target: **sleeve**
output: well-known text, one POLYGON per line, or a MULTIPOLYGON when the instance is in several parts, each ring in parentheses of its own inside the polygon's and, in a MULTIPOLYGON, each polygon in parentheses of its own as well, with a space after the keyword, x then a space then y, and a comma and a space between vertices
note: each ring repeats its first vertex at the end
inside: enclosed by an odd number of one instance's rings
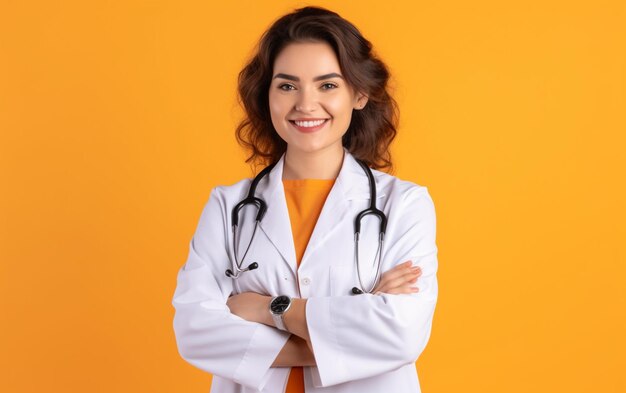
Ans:
POLYGON ((423 272, 417 282, 419 292, 412 294, 392 294, 324 297, 308 298, 306 308, 307 324, 317 366, 313 368, 313 382, 316 387, 325 387, 382 374, 415 362, 424 349, 429 339, 438 291, 436 275, 437 269, 436 222, 434 205, 426 187, 413 187, 407 194, 401 209, 393 212, 396 219, 393 227, 388 227, 383 266, 393 266, 412 259, 414 266, 420 266, 423 272))
POLYGON ((202 213, 195 233, 191 241, 188 258, 184 266, 178 271, 177 284, 172 303, 175 309, 173 325, 179 353, 186 361, 200 369, 254 389, 262 390, 272 373, 271 365, 289 337, 289 334, 263 324, 247 321, 230 312, 226 302, 233 290, 232 279, 225 276, 225 271, 230 265, 226 243, 228 226, 225 213, 218 189, 214 189, 202 213))

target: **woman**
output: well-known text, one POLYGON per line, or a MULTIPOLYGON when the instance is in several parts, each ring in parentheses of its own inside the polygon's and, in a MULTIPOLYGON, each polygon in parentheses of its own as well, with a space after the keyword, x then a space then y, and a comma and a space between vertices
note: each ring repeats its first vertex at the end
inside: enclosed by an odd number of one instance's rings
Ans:
POLYGON ((387 91, 388 73, 385 65, 372 54, 371 45, 352 24, 329 10, 307 6, 277 20, 261 38, 258 51, 239 76, 239 92, 247 117, 238 128, 238 140, 252 151, 249 161, 273 164, 257 177, 255 188, 249 178, 227 187, 215 187, 207 203, 191 243, 188 260, 179 273, 173 304, 176 310, 174 325, 179 352, 186 361, 214 375, 211 392, 404 392, 420 391, 414 363, 428 342, 437 296, 435 226, 435 210, 427 188, 370 168, 391 168, 389 145, 395 135, 397 120, 395 103, 387 91), (257 209, 235 207, 250 194, 268 204, 265 216, 255 224, 257 209), (355 217, 372 205, 387 215, 366 215, 361 221, 360 236, 355 236, 355 217))

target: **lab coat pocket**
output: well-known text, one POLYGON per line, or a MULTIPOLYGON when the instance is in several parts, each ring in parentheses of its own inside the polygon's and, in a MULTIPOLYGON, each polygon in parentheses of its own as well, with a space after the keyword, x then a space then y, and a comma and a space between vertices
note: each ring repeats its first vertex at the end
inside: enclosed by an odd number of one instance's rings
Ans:
POLYGON ((329 278, 330 286, 330 296, 337 296, 352 295, 352 287, 358 286, 358 281, 352 265, 346 264, 338 264, 336 265, 331 265, 329 268, 330 280, 329 278))
MULTIPOLYGON (((330 266, 330 291, 332 296, 352 295, 352 289, 356 287, 364 291, 364 292, 370 290, 376 277, 376 265, 366 264, 361 265, 360 280, 356 270, 356 263, 352 264, 338 264, 330 266)), ((382 276, 382 269, 380 275, 382 276)))

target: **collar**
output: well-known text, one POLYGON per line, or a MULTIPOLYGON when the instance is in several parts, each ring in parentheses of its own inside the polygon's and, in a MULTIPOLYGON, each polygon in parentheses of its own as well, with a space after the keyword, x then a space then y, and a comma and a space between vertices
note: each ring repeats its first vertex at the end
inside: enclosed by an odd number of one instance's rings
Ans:
MULTIPOLYGON (((339 227, 338 223, 345 219, 353 219, 347 214, 354 214, 350 208, 350 201, 355 200, 369 199, 369 182, 366 174, 353 156, 344 147, 344 157, 340 171, 323 207, 302 259, 303 264, 306 260, 308 255, 324 243, 333 232, 339 227)), ((285 155, 283 154, 272 170, 258 183, 257 192, 267 205, 267 212, 260 225, 261 228, 289 265, 294 274, 297 270, 297 266, 293 239, 282 179, 285 155)), ((383 191, 377 188, 377 199, 384 196, 383 191)), ((374 172, 374 179, 380 176, 380 172, 374 172)))

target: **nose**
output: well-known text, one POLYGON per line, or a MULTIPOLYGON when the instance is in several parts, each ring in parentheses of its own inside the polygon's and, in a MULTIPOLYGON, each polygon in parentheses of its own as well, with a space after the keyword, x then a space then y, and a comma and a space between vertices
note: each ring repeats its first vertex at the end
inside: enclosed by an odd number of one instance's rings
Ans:
POLYGON ((295 105, 295 110, 298 112, 303 112, 307 113, 309 112, 313 112, 317 109, 318 105, 318 101, 316 93, 310 89, 302 89, 298 95, 295 105))

